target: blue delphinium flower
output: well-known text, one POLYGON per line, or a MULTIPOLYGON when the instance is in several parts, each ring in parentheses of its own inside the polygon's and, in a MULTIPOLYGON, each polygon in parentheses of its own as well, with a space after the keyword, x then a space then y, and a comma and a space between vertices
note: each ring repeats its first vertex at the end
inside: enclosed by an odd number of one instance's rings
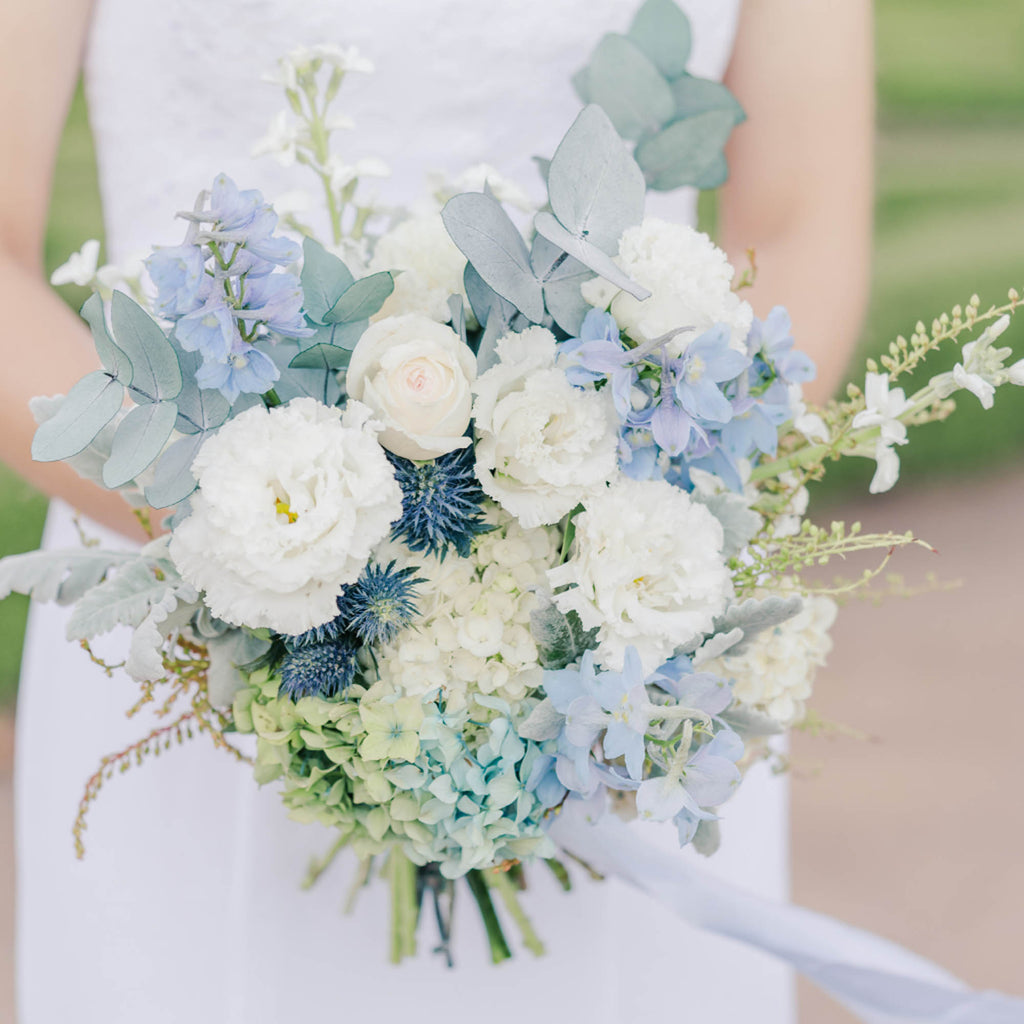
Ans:
POLYGON ((593 308, 586 315, 580 329, 580 336, 559 343, 559 356, 567 377, 577 387, 607 379, 617 411, 624 420, 631 409, 631 392, 639 377, 635 354, 623 344, 617 323, 610 314, 593 308))
POLYGON ((280 370, 269 356, 252 345, 238 339, 225 362, 206 361, 196 372, 195 379, 201 388, 218 390, 231 402, 235 402, 241 393, 265 394, 280 377, 280 370))
POLYGON ((179 319, 174 328, 174 335, 186 351, 199 351, 206 362, 222 363, 226 361, 238 336, 238 332, 232 310, 227 306, 222 296, 210 296, 204 305, 179 319))
POLYGON ((345 637, 321 643, 306 645, 287 652, 280 666, 281 692, 296 700, 305 696, 328 698, 339 696, 352 682, 357 668, 356 645, 345 637))
POLYGON ((242 305, 235 315, 245 323, 262 323, 269 330, 287 337, 308 337, 312 331, 307 327, 302 311, 304 298, 302 288, 298 278, 291 274, 267 274, 262 276, 246 277, 242 293, 242 305))
POLYGON ((180 246, 158 248, 144 262, 150 277, 157 289, 156 311, 167 318, 186 315, 198 308, 202 301, 202 286, 205 280, 204 267, 206 256, 201 248, 194 244, 184 244, 180 246))
POLYGON ((474 452, 471 446, 441 456, 431 462, 414 462, 390 453, 386 453, 395 470, 395 475, 403 494, 403 514, 391 529, 393 537, 403 540, 412 551, 443 555, 450 546, 462 557, 469 557, 474 537, 492 528, 483 519, 482 505, 486 497, 480 486, 474 467, 474 452))
POLYGON ((768 363, 777 377, 787 384, 809 382, 816 377, 816 368, 812 359, 805 353, 794 349, 791 320, 787 310, 782 306, 775 306, 764 320, 754 319, 747 343, 751 355, 768 363))
POLYGON ((416 616, 415 587, 424 580, 413 577, 417 567, 396 568, 393 561, 386 566, 371 564, 366 567, 357 582, 347 587, 338 601, 339 615, 335 621, 343 623, 346 630, 358 637, 365 644, 385 644, 391 642, 416 616))

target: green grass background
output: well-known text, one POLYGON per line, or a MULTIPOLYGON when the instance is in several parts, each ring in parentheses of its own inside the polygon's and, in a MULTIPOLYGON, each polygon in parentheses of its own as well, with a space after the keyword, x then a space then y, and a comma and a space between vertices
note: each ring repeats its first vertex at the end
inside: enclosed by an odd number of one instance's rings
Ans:
MULTIPOLYGON (((1024 27, 1019 0, 877 0, 879 124, 878 183, 873 298, 857 361, 884 350, 893 338, 978 293, 985 303, 1001 301, 1011 284, 1024 289, 1024 188, 1024 27)), ((1024 396, 1007 395, 987 414, 967 395, 953 420, 921 430, 901 453, 904 469, 902 486, 942 473, 958 486, 969 485, 969 474, 994 471, 1019 460, 1024 452, 1024 396)), ((101 235, 92 146, 84 101, 79 93, 74 100, 60 153, 45 253, 49 269, 57 265, 86 239, 101 235)), ((37 546, 46 501, 0 466, 0 555, 37 546)), ((14 700, 26 603, 16 596, 0 603, 0 704, 14 700)), ((867 460, 847 460, 834 466, 822 488, 834 496, 849 488, 865 489, 873 468, 867 460)), ((76 309, 85 298, 81 290, 70 288, 61 292, 76 309)), ((1017 349, 1024 348, 1019 325, 1007 336, 1017 349)), ((929 374, 943 367, 941 359, 929 365, 929 374)), ((956 361, 949 352, 945 366, 956 361)))

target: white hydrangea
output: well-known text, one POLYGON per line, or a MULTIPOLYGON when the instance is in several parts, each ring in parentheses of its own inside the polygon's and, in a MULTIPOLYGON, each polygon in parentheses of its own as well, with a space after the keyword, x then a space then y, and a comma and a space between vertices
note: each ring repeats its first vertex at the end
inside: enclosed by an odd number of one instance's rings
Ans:
POLYGON ((394 290, 374 319, 416 312, 442 323, 449 319, 448 298, 453 295, 465 295, 463 280, 466 264, 465 257, 452 240, 443 224, 440 213, 434 212, 403 221, 378 240, 370 265, 371 272, 397 270, 394 290))
POLYGON ((723 612, 734 590, 722 553, 723 527, 707 508, 691 499, 685 492, 661 480, 637 481, 624 477, 586 505, 586 509, 575 517, 575 536, 571 560, 547 573, 551 587, 569 587, 553 597, 562 612, 576 611, 585 628, 599 628, 596 660, 605 667, 621 671, 627 646, 635 646, 648 673, 666 661, 678 647, 711 630, 714 618, 723 612))
POLYGON ((449 554, 443 559, 409 551, 405 546, 390 541, 375 552, 375 561, 417 566, 416 575, 425 581, 416 587, 416 604, 419 614, 412 627, 402 631, 392 644, 377 649, 376 658, 382 683, 405 695, 420 695, 440 690, 451 709, 464 707, 471 691, 495 695, 509 701, 519 701, 541 682, 538 654, 530 629, 530 614, 536 604, 536 588, 544 585, 544 572, 557 560, 561 538, 557 529, 524 529, 509 516, 492 506, 487 518, 496 528, 477 539, 470 559, 449 554))
POLYGON ((811 596, 804 599, 804 607, 798 615, 776 627, 759 634, 743 654, 731 657, 726 656, 704 663, 700 669, 732 682, 734 696, 739 703, 770 717, 786 728, 802 720, 805 714, 805 702, 811 695, 816 670, 825 664, 832 645, 829 631, 836 617, 837 604, 826 596, 811 596))
POLYGON ((475 400, 473 410, 477 436, 476 469, 483 490, 528 527, 555 523, 576 506, 603 490, 618 474, 618 422, 609 388, 599 391, 574 387, 556 363, 556 341, 548 330, 534 326, 521 333, 506 335, 496 343, 499 362, 479 377, 474 385, 475 400))
POLYGON ((636 341, 651 340, 682 327, 691 327, 692 331, 680 335, 667 346, 671 356, 680 356, 689 341, 719 322, 730 326, 730 347, 743 352, 753 318, 752 308, 731 289, 734 272, 725 255, 706 235, 686 225, 675 224, 655 218, 645 218, 640 225, 627 229, 621 238, 616 262, 630 278, 652 292, 646 300, 638 300, 600 278, 583 283, 581 290, 585 299, 597 308, 608 308, 622 330, 636 341))
POLYGON ((344 413, 304 397, 272 409, 255 406, 232 419, 201 447, 192 468, 200 487, 192 498, 192 514, 173 532, 169 552, 183 578, 205 593, 205 601, 214 615, 233 624, 297 635, 336 616, 336 600, 344 585, 356 581, 373 548, 388 534, 391 523, 402 514, 402 493, 377 437, 368 407, 352 401, 344 413))

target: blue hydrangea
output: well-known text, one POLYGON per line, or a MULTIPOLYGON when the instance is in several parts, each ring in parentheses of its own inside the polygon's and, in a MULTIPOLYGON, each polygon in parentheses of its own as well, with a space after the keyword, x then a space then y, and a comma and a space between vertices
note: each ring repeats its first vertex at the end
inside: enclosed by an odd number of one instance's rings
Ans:
POLYGON ((353 681, 357 668, 356 645, 343 637, 322 643, 306 645, 287 652, 280 666, 281 692, 295 700, 307 696, 330 698, 340 695, 353 681))
POLYGON ((486 498, 475 472, 475 456, 471 446, 441 456, 430 462, 414 462, 387 452, 403 495, 403 513, 392 529, 393 536, 404 541, 412 551, 443 555, 450 546, 462 557, 470 556, 473 538, 491 528, 484 522, 482 505, 486 498))

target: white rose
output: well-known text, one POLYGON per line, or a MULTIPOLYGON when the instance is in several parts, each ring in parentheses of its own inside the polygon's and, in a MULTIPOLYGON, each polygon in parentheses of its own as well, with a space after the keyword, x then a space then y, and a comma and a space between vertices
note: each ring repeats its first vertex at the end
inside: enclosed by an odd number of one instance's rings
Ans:
POLYGON ((367 404, 383 421, 385 428, 378 437, 381 445, 399 456, 414 460, 429 460, 471 444, 464 435, 470 419, 472 404, 471 386, 476 376, 476 357, 453 330, 426 317, 413 314, 387 318, 369 326, 354 349, 346 378, 349 397, 367 404))
POLYGON ((402 493, 369 421, 370 409, 353 401, 343 413, 309 398, 299 398, 269 411, 258 405, 239 414, 203 444, 191 467, 200 487, 192 498, 192 514, 173 531, 168 550, 183 578, 203 592, 211 613, 229 623, 294 635, 330 621, 338 614, 336 600, 345 585, 356 581, 374 547, 385 537, 402 510, 402 493))
POLYGON ((653 671, 670 658, 676 648, 711 630, 715 618, 723 612, 732 594, 732 582, 722 554, 723 528, 710 511, 683 491, 662 480, 636 481, 623 476, 575 517, 575 538, 571 560, 546 572, 551 587, 570 587, 554 595, 555 604, 564 612, 575 610, 585 628, 599 628, 596 659, 602 666, 621 671, 627 646, 636 647, 646 673, 653 671))
POLYGON ((576 506, 604 488, 618 473, 618 421, 609 391, 575 388, 556 364, 556 344, 552 333, 536 326, 498 340, 498 363, 479 377, 474 387, 476 398, 473 409, 477 436, 476 469, 483 490, 528 528, 555 523, 576 506))
POLYGON ((595 278, 580 286, 584 298, 597 308, 608 308, 622 330, 636 341, 650 340, 682 327, 693 328, 672 341, 667 348, 673 358, 681 355, 688 342, 716 324, 723 323, 730 327, 730 345, 738 351, 744 351, 753 316, 752 308, 732 291, 733 269, 724 253, 712 243, 708 236, 686 225, 674 224, 654 218, 645 218, 640 225, 627 229, 621 238, 616 262, 629 277, 652 292, 650 297, 642 301, 614 288, 601 278, 595 278))

